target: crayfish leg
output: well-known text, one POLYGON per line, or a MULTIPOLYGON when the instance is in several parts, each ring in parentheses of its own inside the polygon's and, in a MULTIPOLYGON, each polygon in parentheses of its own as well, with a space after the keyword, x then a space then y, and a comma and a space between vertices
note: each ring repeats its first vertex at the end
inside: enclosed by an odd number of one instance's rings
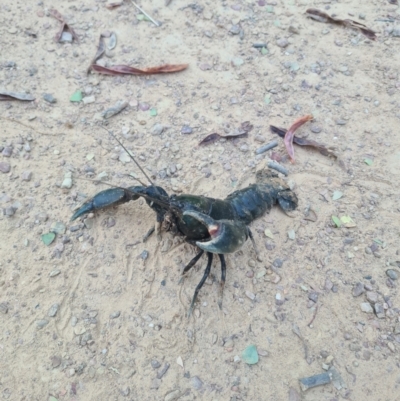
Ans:
POLYGON ((179 285, 184 280, 184 276, 197 262, 203 254, 204 252, 204 250, 200 250, 198 254, 185 266, 182 272, 182 276, 180 280, 179 281, 179 285))
POLYGON ((151 227, 148 231, 143 237, 143 243, 146 242, 149 237, 153 234, 155 230, 155 226, 151 227))
POLYGON ((218 254, 219 257, 221 262, 221 277, 219 293, 219 297, 218 304, 220 309, 222 310, 223 293, 226 279, 226 263, 225 258, 223 254, 218 254))
POLYGON ((253 245, 256 255, 258 261, 261 261, 260 255, 252 233, 249 227, 247 227, 248 231, 248 234, 251 241, 253 245))
POLYGON ((209 252, 207 252, 208 262, 203 276, 200 282, 197 286, 188 312, 188 317, 190 317, 192 313, 198 294, 198 293, 204 284, 206 280, 209 275, 213 258, 213 254, 209 252))

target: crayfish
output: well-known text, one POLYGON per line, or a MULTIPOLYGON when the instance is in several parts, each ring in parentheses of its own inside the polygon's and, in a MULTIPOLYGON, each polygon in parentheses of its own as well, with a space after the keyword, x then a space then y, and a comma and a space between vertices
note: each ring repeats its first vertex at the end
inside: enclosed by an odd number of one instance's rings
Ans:
MULTIPOLYGON (((210 272, 214 253, 218 255, 221 263, 221 276, 218 305, 222 309, 222 298, 226 275, 226 264, 224 255, 237 251, 249 237, 255 244, 249 225, 252 221, 262 216, 277 204, 286 212, 293 211, 297 206, 298 199, 296 195, 277 174, 269 170, 259 170, 256 175, 256 183, 232 193, 223 200, 209 197, 188 194, 170 195, 161 187, 154 185, 133 157, 131 158, 146 176, 151 185, 147 186, 143 185, 125 188, 115 187, 101 191, 81 206, 73 215, 70 220, 74 220, 90 212, 112 206, 136 200, 142 196, 148 205, 155 211, 159 228, 162 222, 167 221, 176 234, 182 235, 187 243, 197 246, 199 250, 195 257, 187 264, 182 273, 183 276, 192 268, 205 252, 208 258, 207 265, 202 278, 196 289, 190 305, 189 317, 192 311, 199 292, 206 280, 210 272)), ((118 141, 122 147, 126 150, 122 143, 118 141)), ((154 232, 154 227, 148 233, 154 232)))

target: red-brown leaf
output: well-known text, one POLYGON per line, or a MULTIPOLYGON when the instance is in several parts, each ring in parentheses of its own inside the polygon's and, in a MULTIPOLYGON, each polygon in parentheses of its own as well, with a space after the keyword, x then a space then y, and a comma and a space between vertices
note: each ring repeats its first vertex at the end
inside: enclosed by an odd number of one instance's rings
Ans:
MULTIPOLYGON (((293 143, 294 143, 300 146, 308 146, 313 147, 319 150, 322 154, 330 156, 333 156, 337 158, 337 156, 332 147, 328 147, 325 145, 317 142, 313 140, 309 140, 305 138, 294 136, 293 139, 293 143)), ((270 128, 272 132, 278 135, 283 138, 284 138, 287 131, 286 129, 276 127, 270 124, 270 128)))
POLYGON ((160 66, 141 69, 124 65, 117 65, 109 67, 104 67, 96 64, 92 64, 91 68, 95 71, 102 74, 111 75, 146 75, 166 73, 170 73, 182 71, 188 67, 188 64, 169 65, 169 64, 164 65, 160 66))
POLYGON ((314 116, 310 115, 305 115, 305 116, 298 118, 290 127, 286 133, 284 137, 284 143, 292 163, 295 161, 294 156, 293 140, 295 131, 302 125, 308 121, 312 120, 314 116))

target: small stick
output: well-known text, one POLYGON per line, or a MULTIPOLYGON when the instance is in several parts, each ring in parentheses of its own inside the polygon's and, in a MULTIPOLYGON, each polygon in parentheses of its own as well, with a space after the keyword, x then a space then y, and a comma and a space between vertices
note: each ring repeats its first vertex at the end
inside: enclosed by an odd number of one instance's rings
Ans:
POLYGON ((318 304, 316 304, 314 313, 311 320, 308 324, 307 326, 310 327, 315 319, 318 311, 318 304))
POLYGON ((288 176, 289 173, 287 169, 279 164, 273 161, 269 161, 267 165, 268 165, 268 167, 273 169, 285 175, 286 176, 288 176))
POLYGON ((158 27, 161 25, 156 21, 140 7, 132 0, 131 1, 136 8, 140 11, 151 21, 158 27))
POLYGON ((256 149, 255 153, 257 154, 261 154, 277 146, 278 146, 278 142, 275 140, 271 142, 256 149))

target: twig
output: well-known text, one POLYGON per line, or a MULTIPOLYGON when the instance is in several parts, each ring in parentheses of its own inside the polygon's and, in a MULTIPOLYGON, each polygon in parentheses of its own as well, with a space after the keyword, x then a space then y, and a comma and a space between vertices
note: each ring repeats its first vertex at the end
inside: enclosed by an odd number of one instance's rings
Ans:
POLYGON ((132 4, 140 11, 152 22, 158 27, 161 25, 156 21, 140 7, 132 0, 131 0, 132 4))
POLYGON ((278 146, 278 142, 275 140, 271 142, 256 149, 255 153, 257 154, 261 154, 277 146, 278 146))
POLYGON ((311 320, 310 321, 307 326, 310 327, 315 319, 319 308, 318 309, 318 304, 316 304, 314 313, 311 320))
POLYGON ((21 125, 27 128, 32 130, 37 133, 41 135, 56 136, 60 135, 64 135, 66 134, 62 132, 58 133, 47 133, 39 131, 33 127, 29 125, 19 121, 11 118, 5 117, 0 116, 0 119, 8 120, 8 121, 16 123, 21 125))
POLYGON ((286 176, 288 176, 288 170, 284 167, 277 163, 273 161, 269 161, 267 165, 268 165, 268 167, 273 169, 285 175, 286 176))

